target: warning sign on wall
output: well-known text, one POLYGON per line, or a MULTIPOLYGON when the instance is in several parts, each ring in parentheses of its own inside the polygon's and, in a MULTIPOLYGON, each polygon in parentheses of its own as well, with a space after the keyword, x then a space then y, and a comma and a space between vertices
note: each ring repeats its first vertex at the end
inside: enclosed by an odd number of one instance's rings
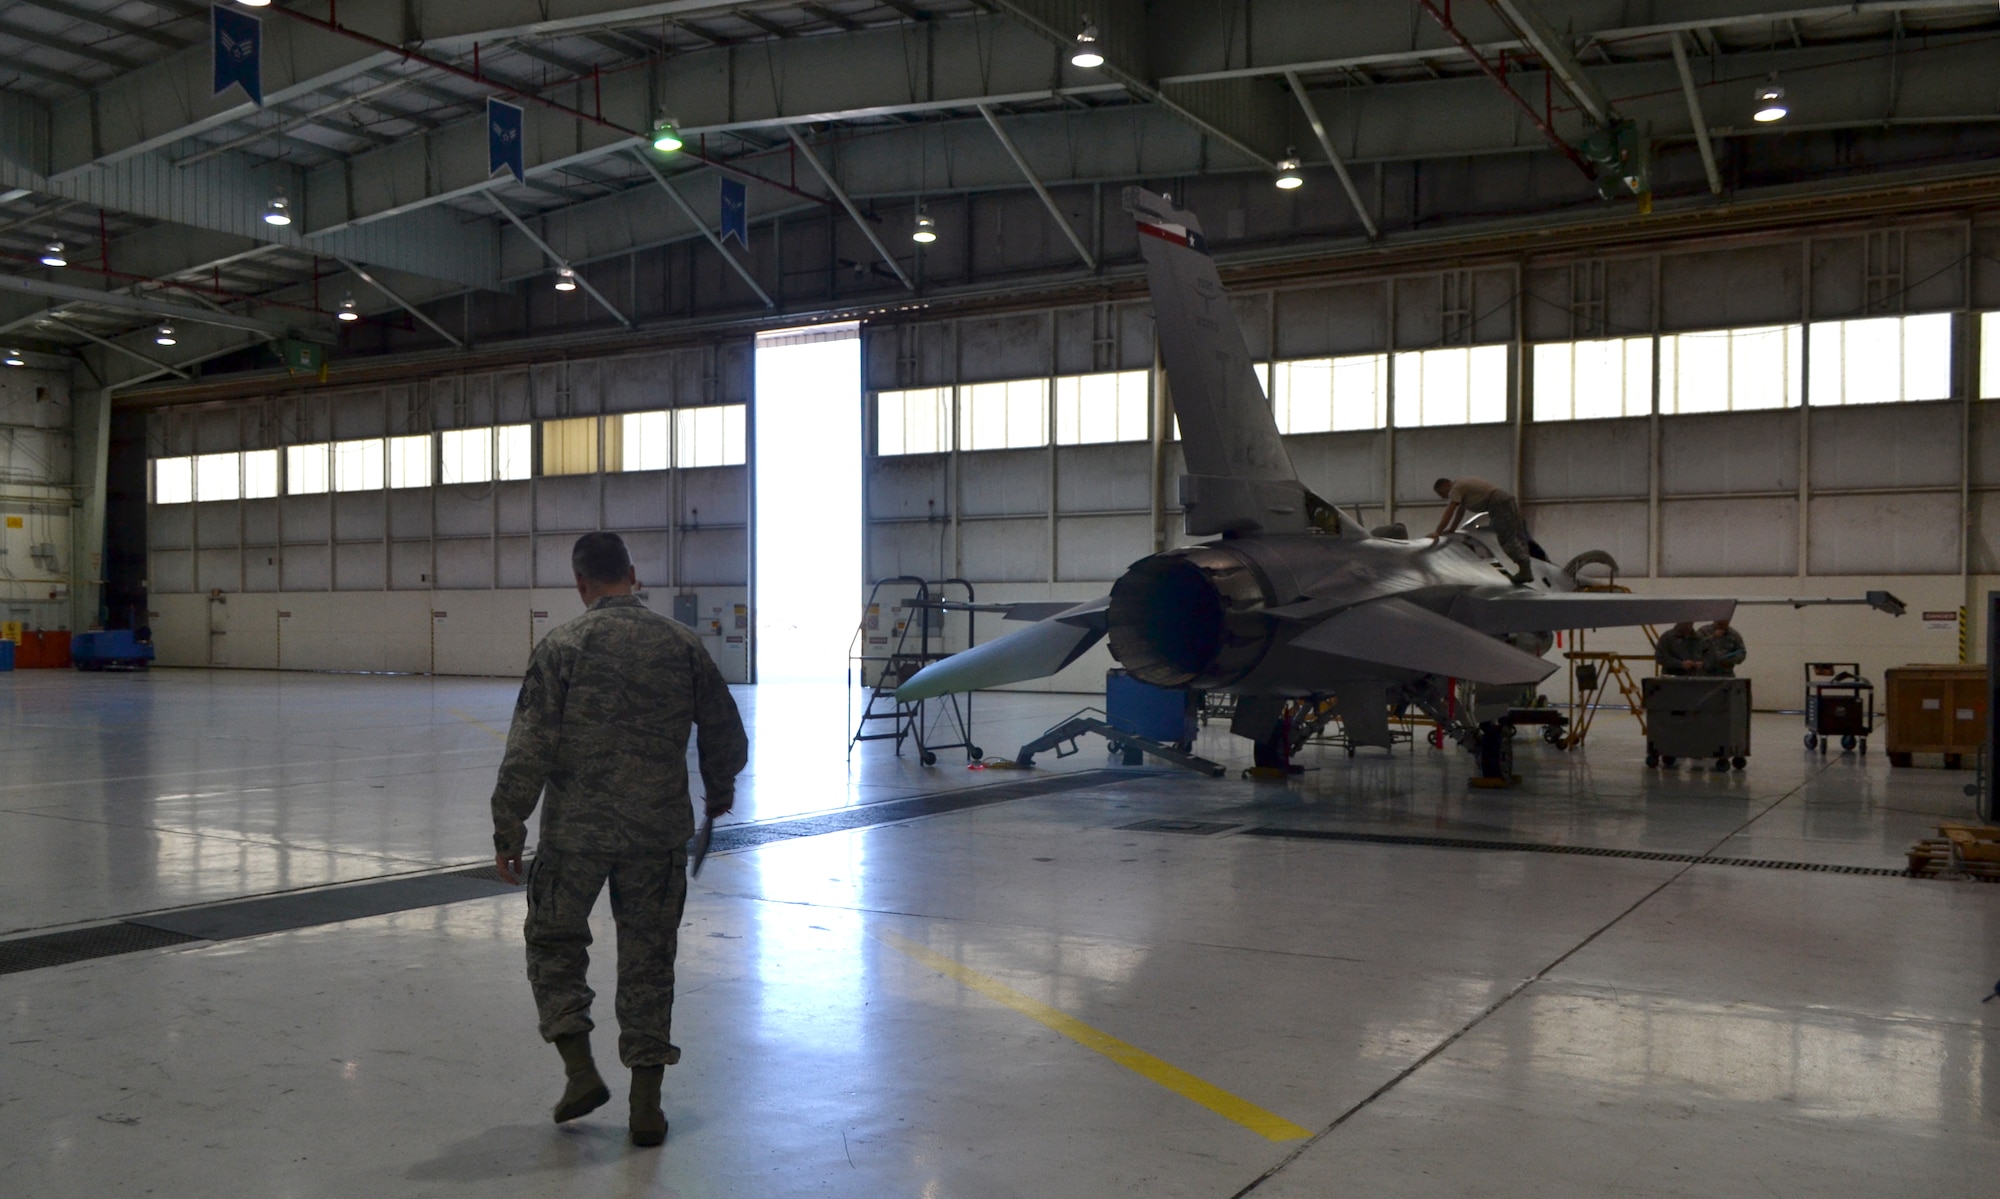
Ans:
POLYGON ((1954 610, 1927 610, 1922 613, 1924 629, 1932 631, 1955 631, 1958 626, 1958 613, 1954 610))

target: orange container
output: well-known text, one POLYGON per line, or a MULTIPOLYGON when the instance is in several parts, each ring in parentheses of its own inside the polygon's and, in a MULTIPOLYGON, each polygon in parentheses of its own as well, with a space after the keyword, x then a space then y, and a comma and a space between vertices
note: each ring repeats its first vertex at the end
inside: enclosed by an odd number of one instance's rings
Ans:
POLYGON ((44 642, 43 646, 44 664, 47 668, 66 669, 72 667, 72 636, 69 630, 55 630, 43 632, 44 642))
POLYGON ((15 664, 17 669, 33 669, 43 667, 43 637, 39 631, 24 630, 16 647, 16 660, 15 664))

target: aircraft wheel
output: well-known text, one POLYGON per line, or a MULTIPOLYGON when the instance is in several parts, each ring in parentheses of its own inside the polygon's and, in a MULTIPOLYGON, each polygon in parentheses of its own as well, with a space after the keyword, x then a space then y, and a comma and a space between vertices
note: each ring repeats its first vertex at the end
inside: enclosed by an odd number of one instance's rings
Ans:
POLYGON ((1559 746, 1563 739, 1563 733, 1559 726, 1552 724, 1542 726, 1542 739, 1551 746, 1559 746))
POLYGON ((975 745, 970 747, 968 753, 970 759, 975 760, 980 760, 985 757, 983 748, 975 745))
POLYGON ((1857 747, 1858 739, 1853 735, 1849 734, 1842 737, 1841 742, 1841 748, 1845 751, 1852 751, 1857 747))
POLYGON ((1660 763, 1660 756, 1656 753, 1649 753, 1645 756, 1645 763, 1648 768, 1657 768, 1660 763))
POLYGON ((1747 765, 1747 758, 1738 756, 1731 759, 1732 768, 1738 771, 1744 770, 1747 765))
POLYGON ((936 764, 937 760, 936 754, 932 751, 926 750, 920 756, 921 763, 926 766, 932 766, 936 764))
POLYGON ((1444 731, 1440 728, 1434 728, 1428 735, 1429 744, 1435 749, 1442 749, 1444 742, 1444 731))
POLYGON ((1809 750, 1817 748, 1819 741, 1817 734, 1809 733, 1804 736, 1804 745, 1809 750))
POLYGON ((1660 760, 1663 767, 1668 768, 1673 768, 1677 762, 1677 758, 1670 755, 1662 755, 1660 760))

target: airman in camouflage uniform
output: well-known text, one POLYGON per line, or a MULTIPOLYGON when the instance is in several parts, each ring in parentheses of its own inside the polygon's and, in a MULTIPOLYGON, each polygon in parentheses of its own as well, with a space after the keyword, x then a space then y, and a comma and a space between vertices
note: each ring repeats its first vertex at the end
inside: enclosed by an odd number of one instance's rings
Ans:
POLYGON ((1702 627, 1699 631, 1704 647, 1702 674, 1724 677, 1734 677, 1736 667, 1746 660, 1747 648, 1741 635, 1733 630, 1729 621, 1723 620, 1702 627))
POLYGON ((1688 676, 1702 674, 1707 648, 1705 640, 1692 623, 1684 621, 1674 625, 1659 637, 1656 647, 1655 659, 1664 673, 1673 676, 1688 676))
POLYGON ((534 651, 519 696, 492 803, 498 870, 518 883, 528 816, 541 800, 539 847, 528 874, 527 971, 539 1012, 540 1033, 562 1053, 568 1082, 554 1113, 558 1123, 581 1116, 610 1099, 589 1052, 591 990, 586 982, 590 912, 608 880, 617 932, 617 1010, 620 1060, 633 1071, 631 1135, 635 1145, 658 1145, 667 1131, 658 1096, 663 1069, 681 1056, 669 1039, 677 932, 686 895, 685 848, 694 830, 685 759, 691 726, 696 726, 706 809, 714 817, 731 809, 735 777, 747 761, 747 742, 739 714, 717 667, 690 629, 642 606, 626 547, 614 533, 592 533, 579 539, 572 557, 579 591, 589 607, 585 614, 551 632, 534 651))

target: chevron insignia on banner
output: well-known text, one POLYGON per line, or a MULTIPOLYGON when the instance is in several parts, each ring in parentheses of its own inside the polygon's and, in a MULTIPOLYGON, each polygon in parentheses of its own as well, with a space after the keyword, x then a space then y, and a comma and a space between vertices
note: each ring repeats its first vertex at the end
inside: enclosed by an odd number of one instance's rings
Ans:
POLYGON ((220 95, 232 85, 240 85, 253 103, 263 106, 261 79, 261 20, 252 15, 217 5, 211 8, 212 27, 213 94, 220 95))
POLYGON ((489 137, 489 176, 504 168, 519 182, 524 182, 524 153, 523 149, 524 113, 522 107, 489 97, 487 105, 487 118, 489 137))

